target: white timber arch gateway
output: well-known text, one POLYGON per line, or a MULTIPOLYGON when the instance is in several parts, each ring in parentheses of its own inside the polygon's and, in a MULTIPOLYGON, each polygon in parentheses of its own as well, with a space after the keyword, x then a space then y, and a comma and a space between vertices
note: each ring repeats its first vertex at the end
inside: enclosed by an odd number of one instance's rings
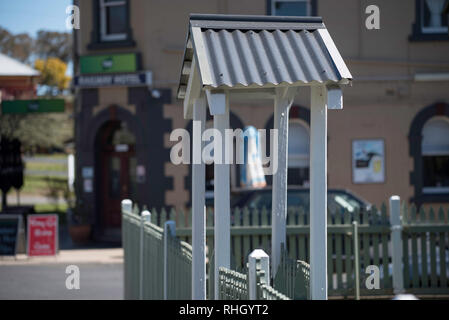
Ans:
MULTIPOLYGON (((272 277, 275 276, 280 261, 281 247, 286 241, 288 142, 288 113, 299 87, 311 86, 310 170, 310 255, 311 275, 310 286, 312 299, 327 299, 327 109, 343 109, 341 85, 350 84, 352 77, 320 17, 292 17, 191 14, 190 19, 179 86, 177 96, 183 100, 184 117, 202 123, 193 130, 192 167, 192 241, 193 252, 192 275, 192 299, 206 299, 205 210, 205 165, 197 158, 203 148, 201 128, 205 128, 207 104, 214 121, 214 126, 224 137, 229 125, 229 98, 234 97, 241 99, 268 99, 274 101, 274 129, 278 130, 277 150, 270 150, 278 154, 277 170, 273 174, 272 203, 272 277)), ((230 268, 230 196, 229 165, 224 160, 214 164, 215 180, 214 184, 215 298, 218 299, 218 267, 230 268)), ((214 147, 221 148, 224 157, 224 145, 214 147)))

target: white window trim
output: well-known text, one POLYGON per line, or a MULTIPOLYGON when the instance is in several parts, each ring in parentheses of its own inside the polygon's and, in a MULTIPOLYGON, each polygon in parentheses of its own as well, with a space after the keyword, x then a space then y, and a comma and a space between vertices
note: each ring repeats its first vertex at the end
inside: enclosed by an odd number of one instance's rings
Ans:
POLYGON ((435 27, 427 27, 423 25, 424 21, 424 12, 425 0, 422 0, 421 3, 420 13, 421 17, 421 32, 424 34, 439 34, 446 33, 448 32, 448 28, 447 26, 435 27))
POLYGON ((428 194, 445 194, 449 193, 449 187, 423 187, 422 190, 423 193, 428 194))
POLYGON ((104 0, 100 0, 100 28, 101 40, 104 41, 117 41, 124 40, 128 37, 126 33, 108 34, 107 35, 106 11, 107 7, 120 6, 126 5, 126 1, 105 2, 104 0))
MULTIPOLYGON (((429 187, 423 187, 421 191, 425 194, 445 194, 449 193, 449 187, 443 186, 445 187, 441 187, 435 186, 431 187, 427 186, 429 187)), ((428 156, 436 157, 437 156, 447 156, 449 155, 449 151, 443 150, 445 151, 426 152, 422 152, 422 153, 421 157, 428 156)), ((434 121, 437 120, 443 120, 449 123, 448 118, 445 116, 435 116, 428 120, 428 122, 434 121)))
POLYGON ((310 16, 311 14, 312 9, 311 6, 311 0, 272 0, 271 3, 271 14, 272 16, 276 16, 276 6, 275 6, 277 2, 306 2, 307 4, 307 14, 305 15, 310 16))

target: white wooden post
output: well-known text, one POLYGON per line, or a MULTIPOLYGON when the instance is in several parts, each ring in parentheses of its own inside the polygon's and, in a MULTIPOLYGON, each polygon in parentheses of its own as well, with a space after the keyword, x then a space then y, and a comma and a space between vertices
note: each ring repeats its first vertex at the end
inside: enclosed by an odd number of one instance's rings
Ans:
POLYGON ((69 154, 67 158, 67 163, 68 181, 68 187, 70 191, 73 191, 74 190, 75 172, 75 158, 73 154, 69 154))
POLYGON ((124 211, 128 212, 132 212, 132 201, 128 199, 124 199, 123 201, 122 199, 121 206, 122 212, 124 211))
POLYGON ((260 270, 265 271, 265 283, 270 284, 270 277, 269 256, 261 249, 256 249, 249 255, 248 260, 249 276, 248 280, 249 284, 249 300, 257 300, 257 275, 256 260, 260 258, 260 270))
POLYGON ((144 283, 143 279, 144 269, 144 224, 145 222, 149 222, 151 219, 151 215, 149 211, 146 210, 141 213, 140 238, 140 242, 139 263, 139 299, 143 301, 143 287, 144 287, 143 283, 144 283))
POLYGON ((389 200, 390 214, 391 235, 392 251, 392 265, 393 269, 392 272, 394 294, 400 294, 404 292, 403 269, 403 260, 402 227, 402 221, 400 211, 400 196, 391 196, 389 200))
POLYGON ((310 275, 310 282, 311 296, 312 300, 327 300, 328 295, 327 274, 327 94, 325 86, 311 86, 311 126, 310 149, 310 264, 311 268, 310 275))
MULTIPOLYGON (((214 272, 215 292, 215 300, 219 299, 219 267, 230 268, 230 171, 229 164, 225 164, 225 146, 222 142, 222 145, 214 144, 214 150, 221 148, 221 164, 214 163, 214 228, 215 268, 214 272)), ((225 135, 225 129, 229 129, 229 100, 226 93, 214 93, 206 92, 211 112, 214 118, 214 128, 220 132, 223 142, 225 135)))
POLYGON ((193 106, 193 129, 192 180, 192 300, 206 300, 206 232, 205 209, 205 165, 202 159, 202 151, 203 147, 202 134, 205 128, 206 122, 206 99, 203 93, 198 99, 195 99, 193 106))
POLYGON ((175 221, 169 220, 171 221, 166 221, 164 225, 164 262, 164 276, 163 280, 164 290, 164 300, 168 300, 168 237, 174 237, 176 234, 176 226, 175 221))
POLYGON ((287 181, 288 159, 288 130, 289 110, 292 104, 296 88, 283 89, 281 88, 276 88, 276 92, 274 104, 274 129, 278 131, 278 150, 273 151, 278 153, 278 159, 277 170, 273 173, 272 196, 272 269, 273 269, 272 276, 275 277, 280 261, 282 243, 285 247, 286 237, 287 198, 287 181))

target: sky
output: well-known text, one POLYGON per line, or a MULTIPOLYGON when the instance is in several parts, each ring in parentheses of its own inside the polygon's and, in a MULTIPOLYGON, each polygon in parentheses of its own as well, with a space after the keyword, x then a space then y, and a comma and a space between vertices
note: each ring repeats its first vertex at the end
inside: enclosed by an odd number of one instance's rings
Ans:
POLYGON ((30 36, 35 37, 37 31, 42 29, 54 31, 70 31, 66 29, 65 21, 68 16, 65 12, 67 6, 72 4, 73 0, 0 0, 0 26, 7 29, 13 34, 25 32, 30 34, 30 36))
MULTIPOLYGON (((57 31, 62 32, 72 32, 66 28, 66 18, 69 16, 66 13, 66 6, 73 4, 73 0, 0 0, 0 26, 6 29, 13 34, 22 33, 27 33, 34 38, 39 30, 57 31)), ((72 63, 70 62, 67 69, 67 75, 73 76, 72 68, 72 63)))

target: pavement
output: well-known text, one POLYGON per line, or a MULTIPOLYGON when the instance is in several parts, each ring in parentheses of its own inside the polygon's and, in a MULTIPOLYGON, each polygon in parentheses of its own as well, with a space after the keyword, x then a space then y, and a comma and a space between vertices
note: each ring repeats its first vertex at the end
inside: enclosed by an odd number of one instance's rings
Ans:
POLYGON ((112 300, 123 299, 123 248, 106 248, 102 249, 91 248, 87 249, 80 249, 60 250, 58 255, 54 257, 28 257, 22 253, 14 257, 0 257, 0 300, 21 299, 29 300, 66 299, 93 300, 101 299, 112 300), (75 265, 79 271, 79 289, 74 288, 68 289, 66 282, 73 283, 69 278, 74 275, 74 271, 66 268, 75 265))

